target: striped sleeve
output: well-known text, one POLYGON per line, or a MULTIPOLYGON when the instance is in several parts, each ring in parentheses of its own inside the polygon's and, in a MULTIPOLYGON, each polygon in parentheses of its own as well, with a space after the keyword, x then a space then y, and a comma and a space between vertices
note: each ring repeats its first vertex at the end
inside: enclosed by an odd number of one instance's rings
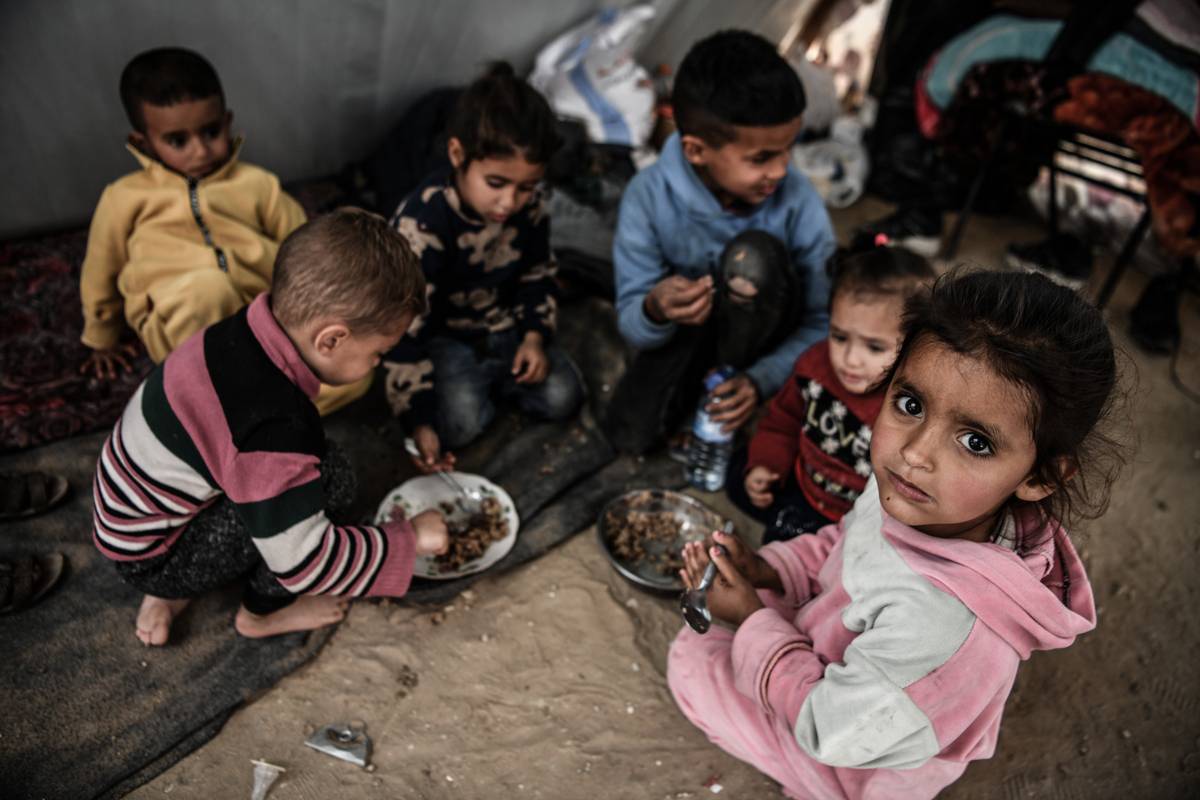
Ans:
POLYGON ((252 541, 282 585, 295 593, 355 595, 402 595, 410 582, 416 546, 410 526, 366 527, 333 525, 326 515, 320 468, 324 434, 314 407, 263 349, 253 347, 255 336, 275 350, 293 347, 268 310, 263 317, 241 312, 182 344, 163 364, 164 401, 151 406, 159 413, 154 426, 164 432, 179 428, 179 435, 170 434, 181 454, 194 457, 211 473, 213 486, 220 488, 243 520, 252 541))
MULTIPOLYGON (((321 481, 318 458, 312 455, 260 451, 240 453, 230 471, 254 480, 240 482, 249 492, 228 493, 269 569, 276 575, 281 585, 296 594, 322 594, 352 596, 399 596, 406 592, 411 581, 416 541, 408 521, 380 526, 334 525, 325 513, 325 496, 321 481)), ((227 478, 223 485, 238 485, 227 478)))
POLYGON ((144 412, 147 401, 152 403, 155 374, 137 391, 102 448, 93 483, 93 540, 100 551, 110 559, 121 561, 149 558, 166 552, 190 520, 217 495, 205 471, 201 472, 170 449, 150 426, 144 412))

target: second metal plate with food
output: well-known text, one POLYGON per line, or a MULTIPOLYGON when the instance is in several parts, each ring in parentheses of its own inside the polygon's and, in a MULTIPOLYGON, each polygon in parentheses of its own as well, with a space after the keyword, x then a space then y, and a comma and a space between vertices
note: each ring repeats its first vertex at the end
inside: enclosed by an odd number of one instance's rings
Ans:
POLYGON ((680 556, 684 542, 701 541, 724 525, 726 519, 689 495, 669 490, 643 489, 628 492, 609 502, 600 514, 597 530, 601 546, 610 561, 620 574, 637 585, 665 592, 681 591, 683 587, 677 573, 683 564, 680 556))

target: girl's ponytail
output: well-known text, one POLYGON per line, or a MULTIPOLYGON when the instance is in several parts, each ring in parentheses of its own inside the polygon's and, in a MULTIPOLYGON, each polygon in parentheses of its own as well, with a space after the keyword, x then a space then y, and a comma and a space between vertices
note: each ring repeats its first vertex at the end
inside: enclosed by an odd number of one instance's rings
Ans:
POLYGON ((489 63, 482 77, 489 79, 513 79, 516 77, 513 68, 508 62, 502 60, 498 60, 489 63))
POLYGON ((556 127, 556 119, 546 100, 524 80, 516 75, 511 65, 503 61, 494 61, 461 95, 447 127, 447 135, 458 139, 464 149, 465 159, 462 170, 473 160, 498 157, 505 158, 520 155, 531 164, 547 164, 561 143, 556 127))

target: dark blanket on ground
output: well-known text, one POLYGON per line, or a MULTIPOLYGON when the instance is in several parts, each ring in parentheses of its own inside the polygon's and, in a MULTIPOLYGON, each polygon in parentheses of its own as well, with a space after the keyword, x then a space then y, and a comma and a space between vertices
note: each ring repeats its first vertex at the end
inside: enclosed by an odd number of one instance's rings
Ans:
POLYGON ((138 785, 212 736, 237 705, 262 691, 312 656, 330 634, 328 630, 308 636, 298 634, 257 642, 237 637, 230 623, 240 595, 236 587, 201 599, 179 619, 171 647, 146 649, 134 638, 133 621, 141 595, 118 580, 114 569, 90 542, 90 474, 105 433, 99 433, 58 443, 39 452, 37 465, 66 474, 75 489, 68 503, 45 516, 0 527, 0 554, 60 551, 69 562, 59 585, 36 605, 15 615, 0 617, 0 641, 5 642, 5 656, 0 665, 6 712, 0 719, 0 795, 9 798, 85 798, 117 795, 138 785), (189 746, 168 762, 155 764, 186 742, 189 746), (197 731, 208 731, 204 739, 194 740, 197 731))
MULTIPOLYGON (((68 798, 117 797, 148 780, 211 738, 238 705, 264 691, 315 654, 333 630, 253 641, 236 636, 231 623, 241 595, 236 585, 197 601, 176 621, 168 648, 145 648, 134 638, 133 621, 141 595, 118 580, 114 570, 88 540, 90 505, 86 493, 77 491, 69 505, 36 522, 0 528, 0 553, 63 551, 71 564, 60 585, 39 604, 17 615, 0 617, 0 638, 7 647, 0 669, 7 712, 0 721, 0 796, 7 798, 68 798)), ((534 558, 591 524, 606 500, 632 487, 680 485, 681 469, 669 460, 614 459, 606 444, 580 429, 564 431, 561 425, 539 425, 522 430, 483 472, 499 475, 518 503, 524 521, 514 550, 487 575, 505 571, 534 558), (546 459, 529 457, 562 435, 577 445, 550 460, 560 473, 542 475, 546 459), (563 493, 556 501, 545 495, 555 490, 563 493)), ((102 442, 103 433, 53 445, 40 463, 68 472, 75 486, 86 485, 88 465, 102 442)), ((417 581, 404 602, 444 603, 482 575, 453 581, 417 581)), ((356 468, 366 453, 357 446, 356 468)))

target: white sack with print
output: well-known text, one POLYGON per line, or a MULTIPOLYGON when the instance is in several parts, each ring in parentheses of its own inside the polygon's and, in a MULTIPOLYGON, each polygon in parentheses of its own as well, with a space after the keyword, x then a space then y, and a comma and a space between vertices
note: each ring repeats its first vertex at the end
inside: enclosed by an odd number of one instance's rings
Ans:
POLYGON ((622 9, 604 9, 586 22, 559 36, 539 53, 528 82, 544 95, 558 115, 583 120, 590 138, 595 142, 639 147, 647 142, 654 124, 655 93, 649 75, 634 59, 634 54, 656 12, 652 5, 637 5, 622 9))

